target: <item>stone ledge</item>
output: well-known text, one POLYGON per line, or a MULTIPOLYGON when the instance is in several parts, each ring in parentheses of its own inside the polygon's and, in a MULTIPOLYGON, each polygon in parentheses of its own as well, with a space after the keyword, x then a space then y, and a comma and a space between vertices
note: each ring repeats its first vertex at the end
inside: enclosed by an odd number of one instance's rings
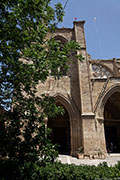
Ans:
POLYGON ((86 112, 81 114, 81 118, 92 119, 96 118, 95 117, 95 114, 92 112, 86 112))

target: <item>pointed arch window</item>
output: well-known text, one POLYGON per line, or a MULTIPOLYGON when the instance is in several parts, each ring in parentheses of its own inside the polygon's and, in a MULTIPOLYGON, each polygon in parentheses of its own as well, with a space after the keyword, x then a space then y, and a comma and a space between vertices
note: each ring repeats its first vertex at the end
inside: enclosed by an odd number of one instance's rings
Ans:
POLYGON ((97 64, 94 64, 96 63, 92 64, 92 73, 94 77, 99 78, 107 78, 112 76, 112 74, 109 69, 104 66, 100 64, 101 65, 97 64))
MULTIPOLYGON (((61 76, 62 75, 63 76, 67 76, 67 69, 66 64, 62 63, 62 66, 59 68, 54 68, 54 66, 52 72, 51 70, 51 75, 58 74, 61 76)), ((67 41, 65 38, 59 35, 54 37, 55 41, 61 42, 60 43, 60 45, 59 50, 63 50, 61 49, 65 46, 64 45, 67 41)), ((55 50, 57 50, 56 48, 55 50)))

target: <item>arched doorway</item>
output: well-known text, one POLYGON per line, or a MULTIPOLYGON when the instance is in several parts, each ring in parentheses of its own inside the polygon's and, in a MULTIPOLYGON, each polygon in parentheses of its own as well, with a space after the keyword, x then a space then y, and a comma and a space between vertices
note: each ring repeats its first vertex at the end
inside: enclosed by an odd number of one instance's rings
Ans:
POLYGON ((62 107, 64 110, 64 115, 58 115, 57 117, 53 118, 48 118, 48 122, 47 124, 48 128, 52 129, 52 133, 51 138, 53 144, 57 144, 60 146, 58 147, 59 153, 68 154, 70 154, 70 128, 69 115, 67 110, 61 103, 57 103, 58 106, 62 106, 62 107))
POLYGON ((113 92, 115 93, 111 95, 107 101, 104 108, 104 125, 105 131, 106 147, 107 151, 113 153, 120 153, 120 92, 113 92))

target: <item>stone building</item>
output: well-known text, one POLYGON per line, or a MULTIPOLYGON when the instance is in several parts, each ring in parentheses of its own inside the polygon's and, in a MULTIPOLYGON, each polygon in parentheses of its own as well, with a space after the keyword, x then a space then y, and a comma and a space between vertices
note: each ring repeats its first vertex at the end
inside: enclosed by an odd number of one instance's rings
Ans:
POLYGON ((60 105, 64 108, 65 112, 64 116, 60 116, 56 118, 48 118, 47 123, 48 127, 52 128, 52 137, 53 143, 58 143, 60 146, 60 152, 67 152, 71 155, 76 156, 79 148, 83 147, 84 156, 94 156, 92 157, 105 156, 107 151, 116 152, 120 152, 120 59, 94 60, 92 60, 90 56, 87 52, 86 45, 84 29, 84 21, 74 22, 73 23, 73 28, 63 28, 59 29, 54 33, 54 37, 62 41, 63 43, 67 41, 74 40, 80 43, 82 49, 76 53, 82 53, 84 60, 83 62, 77 61, 73 55, 74 63, 71 64, 69 72, 62 77, 58 80, 56 80, 52 77, 48 78, 45 84, 38 84, 38 94, 45 93, 49 94, 56 98, 56 104, 60 105), (112 149, 110 148, 112 143, 112 149))

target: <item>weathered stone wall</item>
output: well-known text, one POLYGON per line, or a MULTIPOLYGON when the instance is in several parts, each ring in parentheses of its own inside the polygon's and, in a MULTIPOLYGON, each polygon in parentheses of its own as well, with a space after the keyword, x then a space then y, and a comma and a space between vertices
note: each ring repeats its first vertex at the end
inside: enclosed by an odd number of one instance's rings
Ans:
POLYGON ((95 113, 96 125, 98 139, 99 145, 98 143, 98 148, 99 148, 102 154, 106 154, 106 144, 105 139, 104 120, 104 110, 105 102, 106 102, 112 93, 112 90, 116 88, 117 88, 117 91, 120 87, 120 81, 119 66, 120 60, 118 59, 113 59, 109 60, 92 60, 90 61, 91 79, 92 98, 93 106, 93 112, 95 113), (97 72, 95 77, 94 75, 95 72, 93 68, 93 72, 91 66, 92 65, 95 64, 101 69, 98 68, 96 72, 97 72), (106 73, 106 72, 110 72, 111 73, 106 73), (107 76, 108 74, 108 78, 107 76), (110 95, 109 94, 110 92, 110 95))
POLYGON ((64 76, 58 80, 56 80, 52 77, 48 77, 46 83, 37 85, 38 90, 37 95, 42 95, 40 94, 45 93, 55 97, 57 102, 61 101, 67 110, 69 114, 70 127, 71 147, 71 155, 77 155, 77 151, 82 145, 84 148, 84 155, 87 156, 96 158, 99 157, 104 157, 106 154, 105 133, 104 130, 104 115, 103 117, 105 100, 107 98, 107 94, 109 94, 109 89, 112 93, 112 88, 114 89, 115 87, 120 88, 120 59, 98 60, 91 60, 91 56, 87 54, 85 38, 84 29, 84 21, 80 22, 74 22, 74 26, 72 29, 68 28, 63 28, 59 29, 53 34, 48 36, 48 38, 56 38, 62 41, 67 41, 74 40, 80 43, 81 49, 80 51, 77 51, 77 54, 81 53, 84 58, 83 62, 78 61, 75 57, 72 57, 74 62, 70 67, 70 71, 67 76, 64 76))

